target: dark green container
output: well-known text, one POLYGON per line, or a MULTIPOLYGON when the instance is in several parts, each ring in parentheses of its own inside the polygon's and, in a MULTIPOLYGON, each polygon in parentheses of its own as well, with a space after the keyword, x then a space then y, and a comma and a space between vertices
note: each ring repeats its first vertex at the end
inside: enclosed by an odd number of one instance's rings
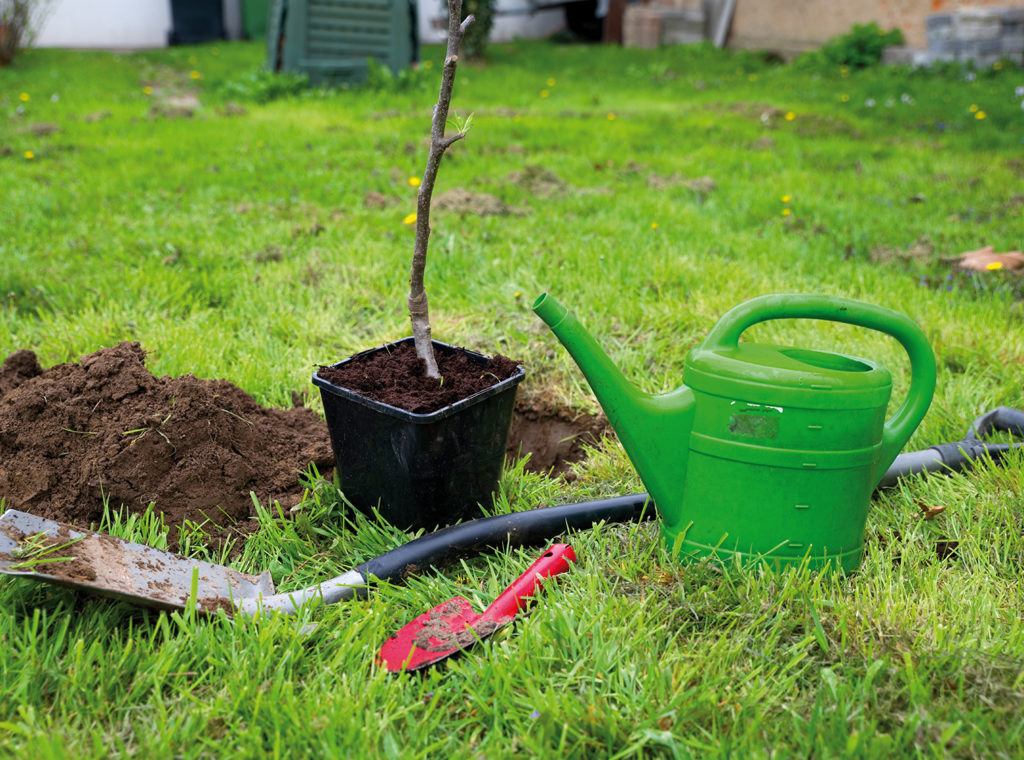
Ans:
POLYGON ((387 66, 394 74, 418 60, 418 41, 415 4, 407 0, 273 0, 267 24, 267 60, 270 71, 306 74, 312 84, 334 84, 357 83, 365 80, 368 72, 368 60, 372 59, 387 66))
POLYGON ((270 6, 270 0, 243 0, 242 8, 243 20, 243 28, 245 35, 248 39, 265 39, 270 6))

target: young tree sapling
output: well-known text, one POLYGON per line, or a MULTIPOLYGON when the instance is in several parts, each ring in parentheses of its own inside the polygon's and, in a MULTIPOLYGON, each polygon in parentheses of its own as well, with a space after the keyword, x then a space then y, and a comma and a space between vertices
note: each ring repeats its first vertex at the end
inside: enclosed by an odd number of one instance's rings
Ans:
POLYGON ((472 14, 460 23, 462 0, 448 0, 449 24, 447 47, 438 101, 433 110, 430 150, 423 178, 418 190, 415 241, 410 276, 410 288, 407 300, 416 352, 424 363, 426 376, 441 380, 432 346, 427 297, 424 286, 424 274, 430 230, 429 221, 431 198, 441 159, 448 148, 466 135, 471 118, 459 125, 460 131, 449 137, 444 137, 461 43, 467 27, 474 21, 472 14))

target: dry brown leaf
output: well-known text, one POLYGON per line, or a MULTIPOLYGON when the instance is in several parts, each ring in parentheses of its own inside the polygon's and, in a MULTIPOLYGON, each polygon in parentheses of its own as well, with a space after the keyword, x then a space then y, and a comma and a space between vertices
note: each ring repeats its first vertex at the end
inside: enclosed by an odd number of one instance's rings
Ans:
POLYGON ((943 505, 937 505, 929 506, 919 502, 918 504, 921 514, 922 519, 926 520, 930 520, 934 518, 945 511, 946 507, 943 505))
POLYGON ((1002 253, 996 253, 993 246, 989 245, 977 250, 963 253, 957 258, 957 263, 960 268, 970 270, 982 272, 1000 270, 1013 271, 1024 268, 1024 253, 1017 251, 1002 253))

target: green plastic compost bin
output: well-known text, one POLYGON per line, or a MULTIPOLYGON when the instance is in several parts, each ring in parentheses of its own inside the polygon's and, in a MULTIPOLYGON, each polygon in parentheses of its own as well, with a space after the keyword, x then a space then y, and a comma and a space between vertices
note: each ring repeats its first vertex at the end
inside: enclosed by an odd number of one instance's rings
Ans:
POLYGON ((242 8, 244 33, 248 39, 261 39, 265 37, 267 29, 267 22, 270 6, 270 0, 243 0, 242 8))
POLYGON ((274 72, 305 73, 313 84, 335 84, 360 82, 367 77, 369 58, 386 65, 396 73, 418 59, 418 43, 415 5, 409 0, 273 0, 267 26, 268 67, 274 72))

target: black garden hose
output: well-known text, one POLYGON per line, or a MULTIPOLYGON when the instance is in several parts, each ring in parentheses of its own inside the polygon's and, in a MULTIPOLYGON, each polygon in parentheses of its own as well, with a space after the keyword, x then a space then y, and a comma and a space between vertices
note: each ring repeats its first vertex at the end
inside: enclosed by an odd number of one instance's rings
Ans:
MULTIPOLYGON (((439 566, 463 556, 472 556, 491 549, 531 546, 544 543, 569 530, 587 529, 600 522, 614 523, 633 522, 655 518, 657 509, 647 493, 639 493, 619 497, 524 511, 473 520, 427 534, 365 562, 344 575, 308 589, 279 595, 265 601, 268 607, 292 612, 306 599, 316 596, 329 603, 367 594, 373 580, 399 582, 432 566, 439 566)), ((987 444, 980 438, 1001 431, 1024 439, 1024 411, 1008 407, 999 407, 975 419, 963 440, 934 446, 924 450, 900 454, 878 483, 878 489, 892 487, 904 476, 921 473, 949 474, 967 469, 983 457, 998 463, 1008 450, 1024 447, 1024 443, 1004 444, 987 444)))
POLYGON ((399 581, 410 575, 417 574, 432 565, 440 565, 460 557, 473 555, 496 548, 532 546, 544 543, 569 530, 587 529, 600 522, 621 523, 653 518, 656 510, 645 493, 536 509, 472 520, 422 536, 359 565, 355 569, 368 579, 374 577, 380 580, 399 581))
MULTIPOLYGON (((474 555, 490 549, 539 545, 569 530, 587 529, 599 522, 618 523, 652 519, 656 516, 655 506, 646 492, 617 497, 525 511, 473 520, 430 533, 359 565, 356 570, 366 578, 374 577, 380 580, 399 581, 432 565, 440 565, 462 556, 474 555)), ((900 454, 881 479, 877 488, 889 488, 908 475, 923 473, 947 474, 964 471, 986 456, 998 463, 1008 450, 1024 447, 1024 443, 1002 444, 985 443, 982 438, 994 432, 1005 432, 1024 439, 1024 411, 1008 407, 999 407, 976 418, 961 441, 939 444, 923 450, 900 454)))
POLYGON ((948 474, 969 469, 980 459, 989 458, 998 464, 1007 451, 1024 447, 1024 443, 1002 444, 985 443, 981 438, 995 432, 1009 433, 1018 438, 1024 438, 1024 411, 1008 407, 999 407, 975 418, 962 441, 939 444, 923 450, 900 454, 878 484, 878 489, 894 487, 899 479, 908 475, 922 473, 948 474))

